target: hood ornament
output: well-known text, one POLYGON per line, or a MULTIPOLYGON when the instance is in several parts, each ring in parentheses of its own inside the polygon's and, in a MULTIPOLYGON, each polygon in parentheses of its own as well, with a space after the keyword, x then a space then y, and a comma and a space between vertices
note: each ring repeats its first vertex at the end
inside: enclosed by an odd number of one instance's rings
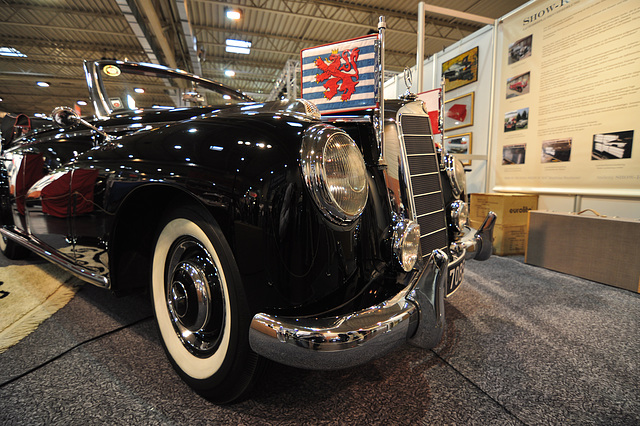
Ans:
POLYGON ((405 93, 404 94, 400 96, 400 99, 407 101, 412 101, 416 99, 418 97, 413 93, 411 92, 412 82, 412 72, 410 68, 409 67, 405 67, 403 72, 404 76, 404 82, 407 89, 405 93))

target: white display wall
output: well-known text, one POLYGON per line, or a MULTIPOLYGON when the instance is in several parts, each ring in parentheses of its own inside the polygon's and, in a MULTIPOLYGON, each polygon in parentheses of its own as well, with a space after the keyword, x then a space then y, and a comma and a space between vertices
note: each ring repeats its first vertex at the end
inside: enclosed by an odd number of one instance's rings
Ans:
MULTIPOLYGON (((539 208, 555 211, 576 211, 589 208, 609 216, 640 218, 640 123, 637 118, 640 112, 640 38, 640 8, 636 0, 535 0, 496 21, 496 26, 488 26, 429 58, 424 63, 423 88, 412 87, 412 92, 431 90, 440 86, 443 64, 477 47, 477 80, 453 89, 445 94, 445 101, 463 102, 473 92, 473 123, 447 132, 444 136, 471 135, 471 153, 459 157, 467 164, 468 192, 523 192, 539 194, 539 208)), ((385 84, 385 98, 394 98, 407 90, 400 74, 385 84)))
MULTIPOLYGON (((477 47, 477 55, 477 80, 456 88, 445 93, 445 104, 473 95, 473 111, 467 111, 466 122, 464 126, 449 130, 445 128, 445 139, 462 135, 470 135, 471 150, 468 154, 456 154, 463 162, 467 171, 468 190, 470 193, 485 192, 487 168, 491 96, 492 84, 493 46, 493 26, 487 26, 424 61, 423 88, 417 88, 416 66, 412 68, 414 86, 410 89, 414 94, 442 87, 440 77, 443 64, 477 47)), ((401 73, 385 83, 385 98, 393 99, 407 91, 404 78, 401 73)))

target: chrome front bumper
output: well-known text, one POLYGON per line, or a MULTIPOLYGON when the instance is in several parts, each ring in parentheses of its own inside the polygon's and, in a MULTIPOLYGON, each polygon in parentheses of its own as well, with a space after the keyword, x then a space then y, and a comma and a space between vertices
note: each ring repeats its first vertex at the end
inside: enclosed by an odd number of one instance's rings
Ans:
MULTIPOLYGON (((307 369, 326 370, 346 368, 362 364, 379 357, 405 342, 425 349, 435 347, 441 339, 444 329, 444 300, 449 262, 448 256, 442 250, 434 250, 421 270, 415 272, 409 284, 394 297, 382 303, 360 311, 341 316, 325 318, 307 317, 303 318, 287 317, 259 313, 253 317, 249 333, 249 343, 255 352, 267 358, 286 365, 307 369)), ((468 250, 475 259, 484 260, 491 254, 491 238, 496 215, 489 214, 482 228, 465 239, 457 249, 468 250)))
POLYGON ((444 326, 444 290, 447 273, 448 257, 443 251, 435 250, 423 270, 416 272, 410 283, 394 297, 378 305, 343 316, 327 318, 298 318, 261 314, 255 315, 252 321, 249 336, 250 345, 255 352, 274 361, 299 368, 325 370, 344 368, 362 364, 379 357, 405 341, 424 348, 434 347, 440 340, 444 326))

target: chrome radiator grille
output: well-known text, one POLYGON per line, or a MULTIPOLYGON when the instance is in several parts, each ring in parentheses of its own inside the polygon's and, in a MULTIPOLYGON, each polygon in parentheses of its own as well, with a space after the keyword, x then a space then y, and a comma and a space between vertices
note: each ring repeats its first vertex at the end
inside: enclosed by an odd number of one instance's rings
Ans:
POLYGON ((400 129, 407 161, 407 174, 413 197, 412 213, 414 218, 420 226, 421 234, 421 246, 423 257, 430 255, 434 249, 445 249, 447 245, 446 219, 440 179, 438 159, 431 134, 429 118, 425 116, 403 114, 400 119, 400 129))

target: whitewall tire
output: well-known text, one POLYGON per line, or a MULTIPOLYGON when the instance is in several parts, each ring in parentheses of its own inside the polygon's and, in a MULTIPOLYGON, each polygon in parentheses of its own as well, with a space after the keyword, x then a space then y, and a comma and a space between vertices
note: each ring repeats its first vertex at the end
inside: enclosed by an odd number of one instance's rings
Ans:
POLYGON ((163 345, 168 356, 175 369, 187 383, 202 394, 219 403, 230 402, 243 396, 251 387, 260 359, 249 349, 248 338, 250 316, 239 273, 230 248, 218 226, 211 216, 194 208, 185 207, 175 210, 165 217, 157 235, 152 260, 151 283, 151 294, 155 316, 163 345))

